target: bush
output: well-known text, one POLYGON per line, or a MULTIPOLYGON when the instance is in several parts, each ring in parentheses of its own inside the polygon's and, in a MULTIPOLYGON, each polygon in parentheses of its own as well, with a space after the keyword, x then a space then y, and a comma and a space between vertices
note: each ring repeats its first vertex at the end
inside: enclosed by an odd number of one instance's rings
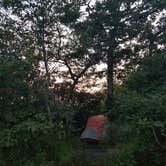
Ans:
POLYGON ((136 166, 137 163, 135 159, 134 152, 133 152, 131 147, 126 148, 126 147, 122 149, 120 149, 120 151, 116 154, 115 154, 110 158, 112 159, 107 160, 105 165, 108 166, 136 166))
POLYGON ((33 115, 32 112, 28 114, 27 112, 23 113, 17 114, 16 121, 11 125, 10 121, 4 126, 0 126, 1 130, 0 137, 0 157, 1 165, 26 165, 27 161, 31 165, 44 165, 47 163, 52 163, 61 166, 61 165, 65 166, 73 159, 72 150, 71 144, 68 138, 70 138, 71 126, 70 116, 68 116, 68 111, 59 105, 54 108, 54 112, 50 114, 41 112, 34 111, 33 115))
MULTIPOLYGON (((163 154, 166 150, 166 87, 166 57, 163 53, 163 55, 157 55, 153 57, 144 58, 141 63, 136 72, 131 75, 126 82, 126 83, 116 89, 115 93, 115 97, 114 104, 111 114, 112 120, 115 120, 111 123, 115 124, 116 128, 117 138, 113 139, 119 142, 119 143, 132 144, 134 139, 137 138, 134 144, 134 147, 138 147, 135 153, 134 157, 134 161, 137 161, 137 165, 152 165, 156 166, 165 165, 166 160, 163 154), (140 143, 144 146, 139 147, 140 143)), ((124 162, 127 163, 127 161, 124 162)))
POLYGON ((26 61, 20 60, 9 59, 5 59, 0 61, 0 101, 1 105, 0 106, 0 110, 3 111, 5 107, 5 111, 9 111, 26 110, 24 109, 30 106, 35 98, 35 96, 34 96, 32 101, 32 95, 35 95, 33 94, 29 94, 32 93, 33 85, 34 81, 33 81, 36 72, 34 70, 31 63, 26 61))
POLYGON ((164 93, 164 91, 162 92, 162 88, 166 92, 165 86, 166 82, 166 54, 161 54, 150 57, 146 57, 141 61, 137 70, 134 74, 133 72, 126 81, 125 84, 130 90, 133 90, 144 95, 148 95, 150 93, 156 93, 156 90, 161 89, 160 92, 161 93, 164 93))

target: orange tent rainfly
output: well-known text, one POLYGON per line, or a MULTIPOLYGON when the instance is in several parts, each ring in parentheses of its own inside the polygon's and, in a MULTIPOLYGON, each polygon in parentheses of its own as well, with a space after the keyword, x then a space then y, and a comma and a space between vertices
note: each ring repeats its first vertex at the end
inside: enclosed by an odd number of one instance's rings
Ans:
POLYGON ((103 115, 95 115, 97 116, 93 116, 89 117, 87 122, 86 127, 82 134, 81 135, 81 139, 88 139, 95 140, 99 141, 97 140, 102 140, 102 139, 104 135, 105 125, 106 121, 106 117, 103 115))

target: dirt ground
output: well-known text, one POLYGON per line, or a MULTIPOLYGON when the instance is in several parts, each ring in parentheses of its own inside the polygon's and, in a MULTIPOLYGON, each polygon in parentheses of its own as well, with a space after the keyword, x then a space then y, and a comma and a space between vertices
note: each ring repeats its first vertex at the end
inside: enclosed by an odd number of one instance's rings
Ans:
POLYGON ((115 147, 111 148, 107 148, 99 144, 85 144, 84 146, 76 148, 73 151, 74 155, 78 156, 79 157, 84 158, 84 162, 85 161, 97 160, 96 161, 100 160, 100 161, 105 159, 107 158, 111 158, 112 155, 118 152, 118 148, 115 147))

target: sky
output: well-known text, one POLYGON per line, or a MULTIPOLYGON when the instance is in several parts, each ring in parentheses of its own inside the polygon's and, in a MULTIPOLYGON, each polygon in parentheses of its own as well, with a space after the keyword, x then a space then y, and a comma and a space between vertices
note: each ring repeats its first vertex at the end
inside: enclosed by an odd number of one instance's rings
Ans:
MULTIPOLYGON (((85 13, 87 6, 82 6, 81 8, 81 12, 84 13, 84 14, 81 19, 82 20, 83 20, 87 17, 87 13, 86 15, 85 13)), ((88 1, 90 6, 93 6, 97 0, 90 0, 88 1)))

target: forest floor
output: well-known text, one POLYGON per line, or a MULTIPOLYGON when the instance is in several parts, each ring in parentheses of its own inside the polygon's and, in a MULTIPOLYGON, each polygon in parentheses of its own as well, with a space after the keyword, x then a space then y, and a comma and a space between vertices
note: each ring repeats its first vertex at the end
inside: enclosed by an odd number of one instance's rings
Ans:
POLYGON ((110 159, 113 154, 117 153, 119 149, 117 148, 119 147, 106 147, 100 144, 84 144, 84 145, 79 147, 75 147, 73 150, 73 153, 76 157, 81 158, 85 161, 83 162, 89 162, 93 160, 97 162, 100 161, 102 161, 109 158, 110 159))

